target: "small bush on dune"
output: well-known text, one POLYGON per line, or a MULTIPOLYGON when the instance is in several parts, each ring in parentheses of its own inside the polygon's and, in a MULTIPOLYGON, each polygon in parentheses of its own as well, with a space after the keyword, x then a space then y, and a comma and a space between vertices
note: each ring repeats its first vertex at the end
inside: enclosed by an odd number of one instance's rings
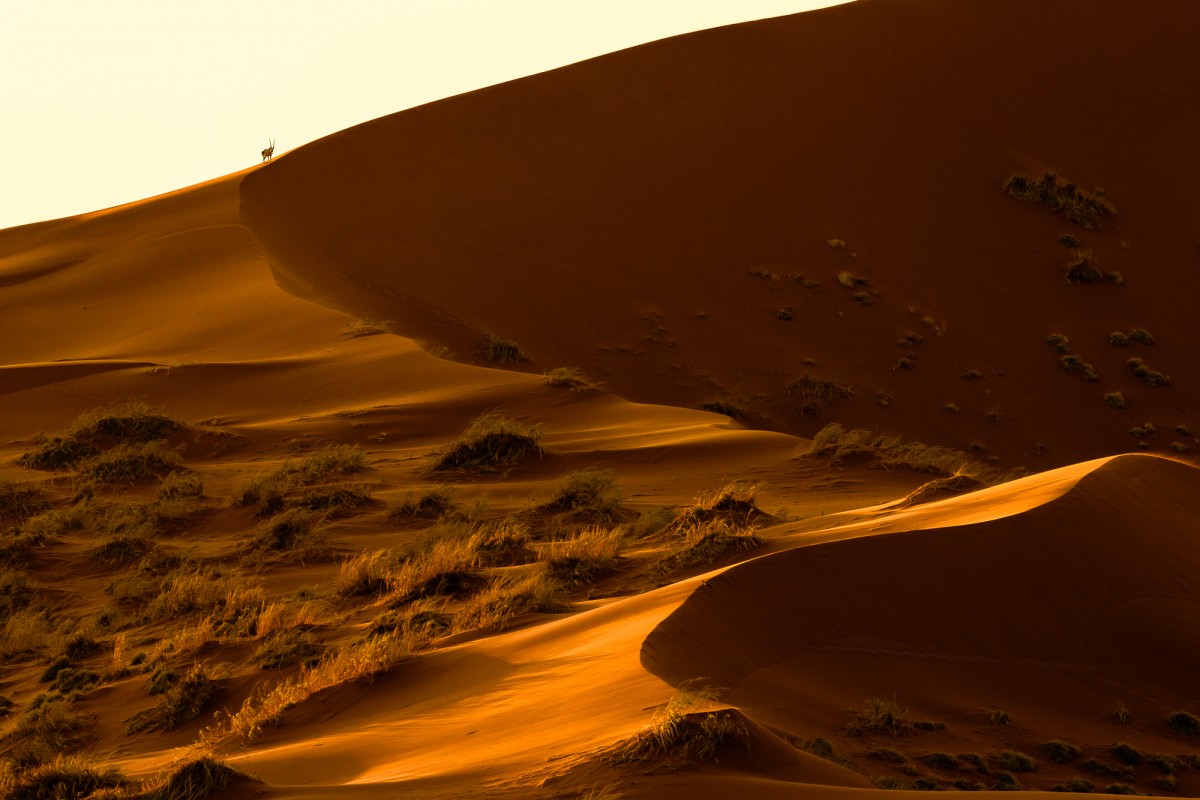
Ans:
POLYGON ((1105 274, 1097 267, 1098 262, 1091 250, 1078 250, 1073 253, 1071 258, 1065 266, 1065 277, 1068 283, 1097 283, 1103 280, 1105 274))
POLYGON ((50 500, 44 491, 36 486, 4 480, 0 482, 0 520, 20 522, 41 513, 50 507, 50 500))
POLYGON ((612 523, 622 516, 621 502, 622 494, 616 485, 612 472, 596 469, 584 469, 566 473, 559 477, 552 488, 552 498, 542 509, 564 512, 574 519, 602 523, 612 523))
POLYGON ((477 417, 460 437, 449 444, 447 448, 437 459, 433 467, 436 471, 454 469, 472 471, 490 470, 502 465, 508 465, 531 456, 541 457, 546 453, 539 443, 543 435, 541 425, 528 425, 506 418, 495 412, 488 412, 477 417))
POLYGON ((899 705, 895 701, 877 698, 868 698, 863 709, 845 729, 848 734, 855 736, 871 733, 880 733, 895 736, 911 732, 914 728, 913 720, 906 716, 908 709, 899 705))
POLYGON ((283 496, 286 492, 336 476, 354 474, 366 467, 365 453, 356 446, 331 444, 317 448, 298 461, 288 459, 274 472, 254 479, 241 486, 234 501, 241 506, 253 505, 260 502, 270 506, 267 511, 273 513, 283 508, 283 496))
POLYGON ((1013 477, 1013 473, 1006 474, 979 462, 963 451, 904 440, 898 436, 859 429, 848 430, 838 423, 830 423, 815 434, 809 452, 812 457, 827 458, 836 464, 852 458, 870 458, 876 466, 887 469, 901 469, 950 476, 964 476, 989 486, 1013 477))
POLYGON ((17 721, 15 727, 4 736, 4 742, 13 744, 14 760, 23 767, 49 760, 56 754, 66 754, 83 746, 91 737, 94 720, 71 709, 68 701, 60 696, 42 695, 29 704, 24 713, 17 721))
POLYGON ((853 391, 849 387, 840 385, 830 380, 816 378, 807 372, 790 381, 785 387, 785 392, 791 402, 791 409, 801 417, 818 416, 828 407, 839 400, 854 397, 853 391))
POLYGON ((998 762, 1003 769, 1013 772, 1029 772, 1035 770, 1035 763, 1031 758, 1024 754, 1011 751, 1003 751, 998 758, 998 762))
POLYGON ((682 548, 664 558, 657 568, 663 575, 677 570, 708 565, 731 553, 751 550, 763 545, 766 541, 750 527, 740 527, 726 520, 717 519, 683 528, 680 532, 684 542, 682 548))
POLYGON ((163 438, 184 427, 183 423, 156 411, 138 401, 128 401, 99 408, 77 417, 60 436, 42 441, 35 449, 23 455, 18 463, 31 469, 58 470, 73 466, 83 460, 97 456, 104 450, 120 444, 145 444, 163 438))
POLYGON ((1160 372, 1154 370, 1147 366, 1142 359, 1134 357, 1128 360, 1126 364, 1137 377, 1141 379, 1147 385, 1153 387, 1170 385, 1171 381, 1169 377, 1160 372))
POLYGON ((1102 217, 1116 212, 1113 206, 1101 190, 1088 191, 1061 177, 1053 170, 1046 170, 1043 175, 1033 178, 1021 175, 1013 175, 1000 187, 1005 193, 1026 201, 1043 202, 1070 221, 1088 229, 1098 228, 1102 217))
POLYGON ((413 599, 438 595, 458 596, 468 594, 481 588, 485 581, 476 570, 478 566, 478 556, 468 539, 447 538, 437 540, 426 550, 410 557, 395 568, 388 577, 389 587, 396 602, 405 602, 413 599))
POLYGON ((638 538, 642 538, 654 535, 672 526, 679 515, 675 508, 668 507, 656 507, 642 513, 633 525, 633 535, 638 538))
POLYGON ((566 584, 584 583, 616 570, 624 536, 620 529, 605 530, 601 528, 594 528, 583 532, 571 539, 551 543, 541 554, 541 561, 553 580, 566 584))
POLYGON ((294 501, 295 507, 314 511, 325 511, 333 513, 344 511, 351 511, 371 502, 372 497, 367 486, 349 484, 308 491, 303 494, 294 501))
POLYGON ((344 561, 341 565, 335 583, 335 587, 338 594, 350 596, 381 595, 387 591, 388 579, 394 566, 395 556, 389 548, 369 552, 365 551, 344 561))
POLYGON ((679 531, 716 520, 723 520, 746 526, 754 517, 767 516, 757 505, 758 487, 751 484, 736 481, 711 494, 698 496, 692 504, 681 509, 672 523, 674 528, 679 531))
POLYGON ((495 567, 500 566, 510 566, 528 563, 536 559, 536 554, 530 547, 530 536, 527 528, 523 523, 509 519, 487 526, 473 534, 470 541, 473 549, 482 565, 495 567))
POLYGON ((1118 391, 1104 394, 1105 402, 1112 408, 1119 410, 1126 408, 1126 402, 1123 393, 1118 391))
POLYGON ((568 608, 560 586, 544 572, 537 572, 517 578, 502 578, 469 598, 454 616, 453 628, 458 631, 481 630, 500 630, 506 628, 515 617, 527 613, 555 613, 564 611, 568 608))
POLYGON ((259 665, 262 669, 283 669, 299 663, 315 663, 320 654, 322 648, 314 636, 306 631, 290 630, 268 637, 250 658, 250 663, 259 665))
POLYGON ((1053 740, 1043 744, 1042 748, 1051 760, 1058 764, 1068 763, 1079 757, 1082 752, 1079 747, 1069 742, 1061 740, 1053 740))
POLYGON ((249 776, 230 766, 225 761, 209 756, 203 756, 193 760, 186 761, 173 768, 169 774, 158 783, 147 790, 141 800, 199 800, 224 791, 234 782, 248 780, 249 776))
POLYGON ((1187 736, 1200 736, 1200 718, 1188 712, 1182 711, 1174 711, 1167 716, 1166 721, 1168 727, 1171 732, 1178 735, 1187 736))
POLYGON ((163 701, 156 707, 137 714, 127 721, 127 733, 174 730, 195 719, 200 715, 217 689, 217 685, 210 670, 204 665, 196 664, 165 693, 163 701))
POLYGON ((176 469, 180 463, 179 453, 158 441, 141 444, 121 444, 82 463, 82 474, 87 478, 100 483, 135 483, 156 478, 176 469))
POLYGON ((574 392, 584 392, 598 389, 597 385, 589 380, 580 369, 570 367, 561 367, 544 372, 544 382, 546 386, 567 389, 574 392))
POLYGON ((456 500, 454 488, 449 486, 435 486, 416 493, 407 493, 401 498, 388 506, 386 515, 389 520, 409 518, 423 518, 440 519, 461 517, 462 513, 456 500))
POLYGON ((1156 341, 1152 334, 1148 331, 1144 329, 1135 329, 1128 334, 1128 339, 1145 345, 1154 345, 1156 341))
POLYGON ((328 538, 324 513, 303 508, 291 508, 261 525, 249 543, 252 550, 280 552, 295 551, 307 557, 312 557, 326 554, 328 550, 328 538))
POLYGON ((119 770, 110 767, 101 769, 92 762, 80 757, 59 755, 50 761, 22 771, 0 774, 0 796, 10 800, 69 800, 88 797, 101 790, 117 788, 126 784, 126 780, 119 770))
POLYGON ((517 363, 530 361, 529 357, 523 352, 517 342, 489 334, 480 346, 481 356, 487 361, 495 363, 517 363))
POLYGON ((717 694, 711 687, 685 688, 673 695, 664 708, 657 712, 649 724, 609 756, 610 762, 621 763, 678 757, 685 758, 715 759, 724 748, 735 743, 748 744, 749 732, 744 723, 730 710, 706 712, 698 710, 716 702, 717 694))
POLYGON ((202 480, 193 474, 180 472, 172 472, 163 478, 158 489, 158 498, 165 500, 192 498, 201 498, 204 493, 204 485, 202 480))

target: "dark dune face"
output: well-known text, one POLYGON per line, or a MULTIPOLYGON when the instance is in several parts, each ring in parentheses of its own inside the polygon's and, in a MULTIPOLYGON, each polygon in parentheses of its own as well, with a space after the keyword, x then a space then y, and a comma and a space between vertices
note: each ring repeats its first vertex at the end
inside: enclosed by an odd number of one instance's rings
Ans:
POLYGON ((1137 446, 1127 431, 1136 424, 1183 425, 1193 387, 1187 355, 1196 343, 1188 308, 1200 280, 1194 266, 1199 225, 1188 200, 1199 159, 1187 132, 1197 123, 1197 89, 1175 77, 1200 68, 1186 38, 1196 7, 1180 0, 1138 5, 1063 0, 979 3, 868 1, 671 39, 403 112, 344 131, 294 153, 243 182, 242 211, 286 284, 325 303, 396 321, 401 332, 471 359, 485 333, 518 340, 538 368, 577 365, 629 398, 694 406, 718 399, 745 410, 749 423, 809 435, 831 419, 963 448, 976 441, 1009 466, 1042 467, 1137 446), (1049 167, 1088 190, 1100 186, 1117 209, 1097 230, 1083 229, 1042 205, 1005 196, 998 187, 1012 174, 1039 175, 1049 167), (818 416, 804 413, 786 385, 805 372, 853 388, 855 397, 818 416), (1090 250, 1103 275, 1119 272, 1124 285, 1069 283, 1065 271, 1076 250, 1090 250), (1098 381, 1067 371, 1046 337, 1060 332, 1098 381), (1114 348, 1110 332, 1150 329, 1159 343, 1152 351, 1114 348), (1124 365, 1134 355, 1171 379, 1170 387, 1149 387, 1124 365), (1129 412, 1114 411, 1104 396, 1121 391, 1129 412), (1073 249, 1057 241, 1065 233, 1080 241, 1073 249))

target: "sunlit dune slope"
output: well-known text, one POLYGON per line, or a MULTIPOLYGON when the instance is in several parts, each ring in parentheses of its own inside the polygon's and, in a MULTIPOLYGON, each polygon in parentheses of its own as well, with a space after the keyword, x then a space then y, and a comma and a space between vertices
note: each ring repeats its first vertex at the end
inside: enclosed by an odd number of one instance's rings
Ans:
MULTIPOLYGON (((1193 577, 1200 564, 1200 516, 1192 500, 1200 487, 1200 472, 1176 461, 1131 455, 1101 462, 1058 497, 1018 513, 975 524, 955 525, 954 509, 971 511, 973 496, 946 500, 908 519, 908 529, 861 539, 854 531, 839 541, 834 530, 812 547, 799 535, 796 548, 741 564, 711 578, 646 638, 641 657, 648 668, 673 683, 699 676, 730 689, 729 699, 772 723, 809 736, 835 729, 868 697, 897 698, 936 720, 950 720, 950 731, 982 724, 981 710, 1001 706, 1041 741, 1066 735, 1093 736, 1119 701, 1135 708, 1143 736, 1166 737, 1165 715, 1197 698, 1189 676, 1198 668, 1200 598, 1193 577)), ((1053 481, 1055 472, 1021 482, 1053 481)), ((1003 487, 980 494, 1002 499, 1003 487)))
POLYGON ((537 366, 579 365, 628 398, 692 406, 722 398, 758 424, 811 435, 830 416, 859 426, 898 430, 957 448, 977 441, 1009 465, 1050 466, 1136 447, 1127 430, 1150 421, 1167 431, 1145 445, 1165 451, 1177 424, 1196 429, 1191 307, 1200 285, 1196 268, 1199 225, 1190 199, 1200 159, 1189 132, 1200 123, 1200 87, 1180 77, 1200 72, 1200 56, 1189 42, 1200 12, 1190 0, 993 0, 861 0, 830 9, 677 37, 381 118, 292 152, 242 183, 243 215, 287 286, 325 304, 395 321, 401 332, 470 360, 485 333, 518 340, 537 366), (1010 174, 1039 175, 1049 167, 1085 188, 1102 187, 1117 211, 1093 231, 999 190, 1010 174), (801 415, 784 386, 803 373, 852 387, 855 395, 817 417, 801 415), (1090 249, 1104 274, 1120 272, 1124 285, 1068 283, 1064 267, 1075 251, 1090 249), (1066 372, 1047 336, 1060 332, 1099 381, 1066 372), (1148 387, 1124 365, 1133 356, 1171 378, 1170 387, 1148 387), (1158 344, 1113 347, 1109 333, 1149 329, 1158 344), (1104 395, 1120 391, 1128 410, 1113 410, 1104 395), (870 282, 847 288, 837 281, 843 271, 870 282), (1065 233, 1080 240, 1073 248, 1056 241, 1065 233))

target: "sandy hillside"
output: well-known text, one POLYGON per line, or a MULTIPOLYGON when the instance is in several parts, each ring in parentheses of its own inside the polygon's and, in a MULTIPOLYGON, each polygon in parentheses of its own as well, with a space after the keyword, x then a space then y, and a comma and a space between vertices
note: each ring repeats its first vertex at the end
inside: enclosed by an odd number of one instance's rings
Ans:
POLYGON ((1195 87, 1171 77, 1196 73, 1193 3, 1060 0, 861 0, 833 9, 681 36, 375 120, 233 175, 126 206, 0 233, 0 797, 283 798, 862 798, 890 791, 1091 791, 1200 797, 1199 625, 1200 515, 1190 304, 1197 293, 1195 87))

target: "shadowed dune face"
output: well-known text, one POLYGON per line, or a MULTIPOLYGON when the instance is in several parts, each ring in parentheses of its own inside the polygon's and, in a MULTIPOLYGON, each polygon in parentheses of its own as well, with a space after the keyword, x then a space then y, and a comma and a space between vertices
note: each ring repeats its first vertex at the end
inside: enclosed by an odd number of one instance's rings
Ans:
POLYGON ((1183 412, 1196 389, 1188 355, 1198 343, 1188 315, 1198 284, 1191 178, 1200 162, 1188 132, 1200 121, 1195 86, 1169 77, 1200 71, 1187 37, 1196 8, 1186 0, 1151 0, 1142 4, 1069 0, 977 3, 865 0, 830 9, 679 37, 410 110, 353 128, 287 155, 243 181, 242 211, 285 285, 322 303, 395 322, 401 332, 471 360, 486 333, 518 340, 539 368, 573 364, 628 398, 693 406, 721 398, 761 425, 809 435, 831 418, 859 427, 904 430, 924 440, 963 448, 976 441, 1009 464, 1043 467, 1136 447, 1127 430, 1145 422, 1200 427, 1183 412), (1049 166, 1084 188, 1103 187, 1117 211, 1092 231, 999 190, 1010 174, 1038 175, 1049 166), (788 381, 807 372, 855 389, 822 416, 799 414, 788 381), (1069 283, 1063 276, 1073 251, 1057 239, 1072 234, 1122 286, 1069 283), (1095 384, 1067 371, 1045 338, 1058 331, 1100 378, 1095 384), (1151 327, 1159 344, 1135 352, 1108 344, 1109 333, 1151 327), (1138 355, 1172 378, 1170 387, 1148 387, 1124 365, 1138 355), (1118 412, 1104 398, 1120 391, 1128 409, 1118 412), (842 286, 843 273, 868 282, 842 286))

